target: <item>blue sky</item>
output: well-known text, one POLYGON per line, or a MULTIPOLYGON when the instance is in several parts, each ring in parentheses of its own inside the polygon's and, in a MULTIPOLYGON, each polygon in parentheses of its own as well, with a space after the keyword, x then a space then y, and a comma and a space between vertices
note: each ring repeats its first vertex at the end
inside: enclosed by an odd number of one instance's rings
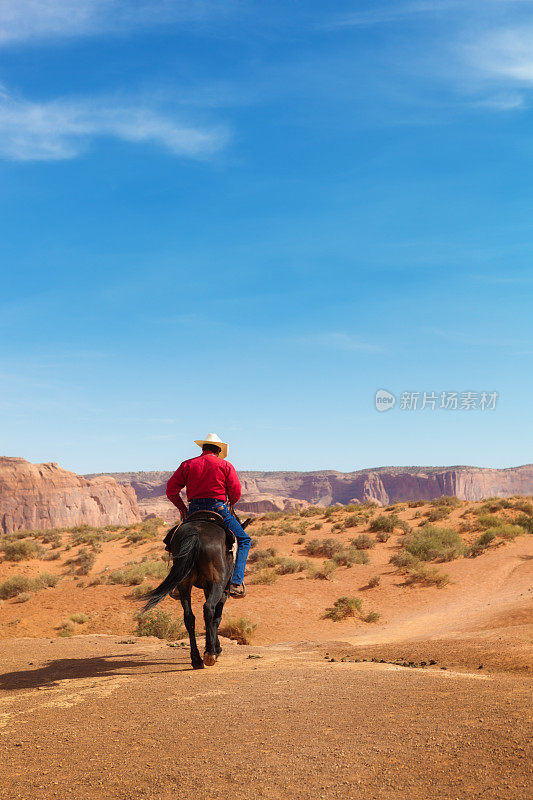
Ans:
POLYGON ((497 467, 532 462, 533 343, 532 322, 533 1, 525 0, 423 0, 380 2, 109 0, 0 0, 0 454, 57 462, 78 472, 168 468, 196 452, 191 440, 213 431, 230 442, 230 459, 241 469, 353 469, 383 465, 472 464, 497 467), (401 409, 403 392, 499 392, 495 410, 401 409), (377 413, 373 394, 385 388, 399 398, 393 410, 377 413))

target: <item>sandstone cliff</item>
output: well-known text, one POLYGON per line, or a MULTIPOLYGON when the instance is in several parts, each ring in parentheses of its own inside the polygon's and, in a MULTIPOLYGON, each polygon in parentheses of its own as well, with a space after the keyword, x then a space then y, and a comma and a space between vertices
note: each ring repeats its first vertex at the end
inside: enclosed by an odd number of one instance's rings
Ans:
MULTIPOLYGON (((297 506, 373 501, 383 505, 397 502, 423 499, 428 500, 444 495, 453 495, 466 500, 476 500, 496 496, 503 497, 515 494, 528 495, 533 494, 533 464, 505 469, 493 469, 464 466, 444 467, 384 467, 347 473, 332 471, 308 472, 239 472, 243 488, 243 498, 237 507, 244 512, 263 513, 267 511, 283 510, 297 506)), ((165 497, 165 486, 171 472, 111 473, 118 482, 131 484, 136 493, 143 516, 153 513, 169 521, 177 519, 177 512, 165 497)))
POLYGON ((23 529, 43 529, 55 527, 73 527, 84 523, 99 527, 108 524, 129 524, 141 520, 134 489, 108 476, 99 476, 90 480, 63 469, 54 463, 32 464, 21 458, 0 457, 0 532, 8 533, 23 529))

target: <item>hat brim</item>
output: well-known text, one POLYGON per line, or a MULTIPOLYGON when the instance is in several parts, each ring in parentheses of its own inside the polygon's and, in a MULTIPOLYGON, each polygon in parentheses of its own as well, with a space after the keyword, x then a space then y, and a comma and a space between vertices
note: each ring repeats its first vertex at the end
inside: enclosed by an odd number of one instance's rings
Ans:
POLYGON ((228 453, 228 444, 223 442, 218 442, 206 440, 194 440, 195 444, 202 448, 204 444, 215 445, 213 446, 219 447, 221 451, 219 455, 220 458, 225 459, 228 453))

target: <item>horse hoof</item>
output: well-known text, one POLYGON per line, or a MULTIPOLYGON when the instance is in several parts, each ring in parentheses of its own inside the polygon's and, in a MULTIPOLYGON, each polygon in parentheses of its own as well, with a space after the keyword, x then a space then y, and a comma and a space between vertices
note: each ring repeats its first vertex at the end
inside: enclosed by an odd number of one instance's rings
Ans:
POLYGON ((206 666, 211 666, 215 665, 217 658, 218 657, 214 654, 209 653, 205 652, 203 658, 203 664, 206 666))
POLYGON ((197 670, 198 669, 202 669, 204 668, 204 664, 202 661, 198 663, 192 663, 193 669, 197 670))

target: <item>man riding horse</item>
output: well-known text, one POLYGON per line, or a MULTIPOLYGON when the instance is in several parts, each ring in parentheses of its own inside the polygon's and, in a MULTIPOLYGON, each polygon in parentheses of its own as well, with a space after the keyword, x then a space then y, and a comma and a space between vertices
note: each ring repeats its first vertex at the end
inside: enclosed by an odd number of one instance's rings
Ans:
POLYGON ((182 462, 167 483, 166 494, 168 498, 178 509, 183 520, 189 514, 201 510, 214 511, 223 518, 225 526, 235 535, 238 545, 238 550, 229 590, 230 597, 243 598, 246 594, 244 575, 247 558, 251 544, 250 538, 228 506, 234 506, 241 497, 241 485, 235 469, 227 459, 228 444, 221 441, 216 434, 211 433, 203 440, 194 440, 202 449, 201 455, 182 462), (189 504, 188 510, 179 494, 185 487, 189 504))

